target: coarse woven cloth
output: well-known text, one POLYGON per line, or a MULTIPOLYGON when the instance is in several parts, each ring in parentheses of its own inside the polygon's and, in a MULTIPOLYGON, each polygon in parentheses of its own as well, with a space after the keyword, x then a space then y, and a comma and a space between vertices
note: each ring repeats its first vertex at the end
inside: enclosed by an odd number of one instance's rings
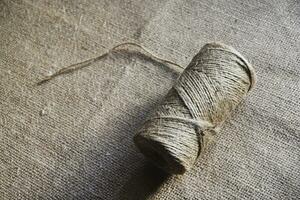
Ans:
POLYGON ((51 0, 0 0, 0 200, 13 199, 154 199, 299 199, 300 193, 300 2, 296 0, 171 0, 140 0, 136 1, 112 0, 55 1, 51 0), (169 176, 150 164, 134 145, 132 138, 147 116, 163 98, 179 76, 178 72, 133 52, 114 53, 105 58, 77 71, 57 77, 42 85, 35 83, 65 66, 98 56, 116 45, 126 41, 132 41, 141 44, 159 56, 185 66, 206 42, 219 41, 235 47, 252 63, 257 72, 258 82, 255 88, 226 123, 214 142, 205 151, 192 170, 181 176, 169 176))

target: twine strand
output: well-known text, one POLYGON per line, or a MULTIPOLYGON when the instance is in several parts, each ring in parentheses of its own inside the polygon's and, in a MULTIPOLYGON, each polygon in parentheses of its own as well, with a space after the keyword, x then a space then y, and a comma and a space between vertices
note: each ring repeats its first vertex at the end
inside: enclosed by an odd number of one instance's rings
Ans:
POLYGON ((168 64, 177 67, 178 71, 180 71, 181 72, 184 68, 178 64, 174 62, 164 59, 161 58, 155 55, 150 51, 141 45, 133 42, 127 42, 116 45, 105 53, 93 58, 88 59, 84 61, 67 66, 62 68, 56 72, 44 78, 36 84, 41 85, 51 80, 56 77, 64 74, 71 73, 89 66, 92 64, 105 58, 109 55, 113 53, 115 53, 124 50, 123 48, 127 46, 128 47, 137 47, 141 50, 144 51, 143 55, 147 57, 160 62, 163 64, 168 64))

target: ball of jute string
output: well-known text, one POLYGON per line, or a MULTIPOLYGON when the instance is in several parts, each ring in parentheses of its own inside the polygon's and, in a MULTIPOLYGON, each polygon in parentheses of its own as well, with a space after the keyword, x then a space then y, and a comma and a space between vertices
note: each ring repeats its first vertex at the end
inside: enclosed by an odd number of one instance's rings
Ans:
POLYGON ((181 174, 190 169, 194 164, 211 137, 219 131, 223 123, 234 109, 247 94, 254 85, 256 79, 254 70, 244 57, 232 47, 223 44, 215 43, 211 43, 205 45, 194 58, 178 79, 176 83, 168 93, 164 100, 155 110, 134 137, 134 142, 141 152, 158 166, 171 174, 181 174))

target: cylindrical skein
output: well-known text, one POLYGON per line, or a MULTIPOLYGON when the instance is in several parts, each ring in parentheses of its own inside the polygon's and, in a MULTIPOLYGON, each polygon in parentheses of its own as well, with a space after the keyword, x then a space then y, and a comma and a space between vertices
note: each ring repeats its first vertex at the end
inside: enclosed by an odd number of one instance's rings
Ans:
POLYGON ((205 45, 195 57, 181 75, 166 97, 162 104, 158 106, 135 136, 134 141, 136 145, 144 155, 154 162, 158 166, 167 172, 173 174, 181 174, 190 169, 198 158, 210 137, 218 131, 225 120, 253 86, 255 82, 255 74, 254 70, 244 57, 234 49, 229 46, 217 43, 211 43, 205 45))

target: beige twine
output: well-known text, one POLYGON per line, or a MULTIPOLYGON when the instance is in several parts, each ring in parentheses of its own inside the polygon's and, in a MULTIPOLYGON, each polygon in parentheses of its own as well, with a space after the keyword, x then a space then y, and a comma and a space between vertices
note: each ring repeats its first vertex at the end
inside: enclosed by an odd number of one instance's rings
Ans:
POLYGON ((192 167, 203 149, 212 136, 218 131, 225 120, 233 110, 247 94, 250 89, 254 86, 256 78, 254 70, 242 55, 233 48, 223 44, 211 43, 204 46, 191 62, 181 75, 178 81, 169 92, 164 101, 155 111, 140 130, 134 138, 135 143, 142 153, 164 170, 170 173, 181 174, 192 167))
MULTIPOLYGON (((192 60, 188 67, 184 70, 176 84, 169 92, 164 101, 144 125, 134 138, 135 143, 142 153, 164 170, 170 173, 181 174, 191 168, 208 142, 219 129, 228 116, 248 92, 254 85, 256 79, 254 70, 242 55, 233 48, 222 44, 212 43, 204 46, 196 56, 192 60)), ((125 47, 135 46, 144 51, 143 55, 153 61, 157 61, 164 65, 177 67, 176 70, 181 72, 183 68, 179 65, 173 62, 159 58, 142 46, 133 42, 125 42, 114 47, 107 52, 99 56, 74 64, 62 68, 53 74, 38 82, 37 85, 41 85, 49 81, 58 76, 79 70, 105 58, 111 54, 123 51, 125 47)))
POLYGON ((141 55, 146 57, 152 61, 157 61, 169 67, 174 66, 177 68, 175 70, 180 72, 184 69, 181 66, 171 61, 160 58, 156 56, 144 47, 143 46, 133 42, 124 42, 126 43, 122 43, 115 46, 105 53, 93 58, 77 63, 66 66, 62 68, 53 74, 50 75, 37 82, 36 85, 41 85, 48 82, 56 77, 61 76, 61 75, 71 73, 89 66, 94 63, 103 59, 110 55, 119 52, 125 51, 128 50, 124 48, 129 47, 137 47, 143 51, 140 55, 141 57, 141 55))

